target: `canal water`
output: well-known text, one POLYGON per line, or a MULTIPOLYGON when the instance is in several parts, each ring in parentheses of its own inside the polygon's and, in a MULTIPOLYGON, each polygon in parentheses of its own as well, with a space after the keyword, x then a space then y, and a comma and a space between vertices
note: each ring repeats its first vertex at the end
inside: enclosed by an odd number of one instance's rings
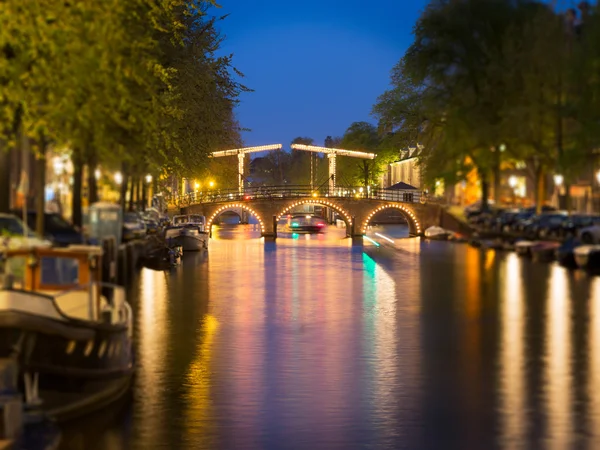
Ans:
POLYGON ((330 228, 322 235, 284 235, 274 243, 258 239, 257 225, 218 228, 208 255, 186 255, 181 266, 169 272, 142 271, 130 293, 136 316, 138 370, 130 400, 65 430, 63 449, 350 449, 373 448, 416 449, 600 449, 600 279, 549 264, 536 264, 510 253, 485 252, 462 244, 396 238, 408 234, 402 226, 375 227, 369 235, 380 247, 367 240, 362 248, 343 238, 343 230, 330 228))

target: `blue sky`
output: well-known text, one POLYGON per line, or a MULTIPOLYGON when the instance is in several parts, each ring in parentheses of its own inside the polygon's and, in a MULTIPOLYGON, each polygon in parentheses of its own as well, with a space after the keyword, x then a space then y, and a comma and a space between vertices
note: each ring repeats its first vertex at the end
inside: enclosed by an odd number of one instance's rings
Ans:
POLYGON ((325 137, 341 135, 353 121, 373 121, 370 111, 376 99, 389 85, 389 72, 410 44, 412 28, 427 0, 374 0, 370 1, 346 0, 220 0, 221 8, 216 14, 230 14, 226 20, 220 23, 220 28, 226 39, 222 47, 223 53, 233 53, 235 66, 246 75, 243 82, 256 91, 243 95, 237 114, 241 125, 253 130, 244 134, 245 145, 261 145, 281 142, 286 148, 295 136, 310 136, 321 146, 325 137))

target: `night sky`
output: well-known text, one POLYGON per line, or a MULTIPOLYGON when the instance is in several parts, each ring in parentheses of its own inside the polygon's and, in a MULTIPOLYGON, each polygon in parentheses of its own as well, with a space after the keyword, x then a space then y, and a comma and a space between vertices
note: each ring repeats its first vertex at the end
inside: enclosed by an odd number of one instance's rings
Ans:
POLYGON ((353 121, 374 121, 369 112, 376 99, 389 85, 389 72, 412 41, 411 30, 420 12, 426 4, 427 0, 385 0, 369 1, 347 0, 220 0, 221 9, 212 12, 217 15, 230 14, 226 20, 220 23, 220 29, 226 37, 222 50, 226 53, 233 53, 235 66, 245 74, 243 82, 256 91, 243 95, 237 114, 241 125, 253 130, 244 134, 245 145, 260 145, 280 142, 287 148, 291 140, 298 135, 312 137, 317 145, 322 145, 326 135, 340 136, 353 121))

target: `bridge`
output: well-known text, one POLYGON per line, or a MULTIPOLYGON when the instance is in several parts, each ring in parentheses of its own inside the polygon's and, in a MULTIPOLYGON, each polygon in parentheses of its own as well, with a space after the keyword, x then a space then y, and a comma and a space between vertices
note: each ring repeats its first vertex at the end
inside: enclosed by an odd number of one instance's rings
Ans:
POLYGON ((410 234, 416 236, 421 235, 429 226, 440 225, 444 211, 439 205, 427 202, 418 191, 410 190, 402 191, 379 189, 369 189, 365 191, 362 187, 329 189, 329 187, 314 189, 303 186, 263 186, 246 189, 242 194, 238 189, 203 192, 193 192, 183 196, 171 199, 172 205, 178 205, 182 214, 200 214, 207 217, 207 230, 223 212, 244 210, 255 216, 259 222, 262 237, 277 238, 277 223, 280 218, 301 205, 321 205, 334 211, 346 222, 346 236, 355 238, 363 236, 377 213, 392 208, 400 212, 408 223, 410 234))

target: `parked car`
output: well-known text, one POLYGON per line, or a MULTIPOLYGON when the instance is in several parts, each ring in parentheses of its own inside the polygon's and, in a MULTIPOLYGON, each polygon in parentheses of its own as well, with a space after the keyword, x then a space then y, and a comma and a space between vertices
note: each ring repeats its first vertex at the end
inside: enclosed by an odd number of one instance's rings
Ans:
POLYGON ((25 245, 28 246, 49 246, 52 244, 49 241, 39 238, 36 233, 31 230, 20 218, 12 214, 4 214, 0 213, 0 246, 11 248, 19 248, 25 245))
POLYGON ((518 216, 521 211, 518 209, 508 209, 504 210, 494 218, 494 220, 491 225, 491 229, 495 231, 500 232, 504 231, 507 226, 509 230, 509 228, 518 216))
POLYGON ((123 218, 123 230, 122 241, 129 241, 144 238, 147 233, 146 225, 142 217, 139 213, 135 212, 126 212, 123 218))
MULTIPOLYGON (((44 238, 51 242, 55 246, 65 246, 83 244, 85 241, 83 235, 78 229, 57 213, 44 213, 44 238)), ((31 229, 35 229, 37 222, 37 211, 28 211, 26 215, 26 224, 31 229)), ((18 211, 13 212, 17 217, 21 217, 22 213, 18 211)))
POLYGON ((543 213, 538 216, 534 216, 530 221, 523 229, 524 236, 530 239, 537 239, 547 237, 548 230, 555 229, 561 225, 568 216, 568 212, 549 212, 547 213, 543 213))
POLYGON ((590 245, 595 244, 600 244, 600 223, 596 221, 596 224, 591 226, 582 228, 578 232, 578 236, 582 243, 590 245))
POLYGON ((546 236, 563 239, 577 236, 579 230, 596 224, 600 224, 600 216, 596 216, 584 214, 574 214, 565 218, 562 223, 548 229, 546 236))

